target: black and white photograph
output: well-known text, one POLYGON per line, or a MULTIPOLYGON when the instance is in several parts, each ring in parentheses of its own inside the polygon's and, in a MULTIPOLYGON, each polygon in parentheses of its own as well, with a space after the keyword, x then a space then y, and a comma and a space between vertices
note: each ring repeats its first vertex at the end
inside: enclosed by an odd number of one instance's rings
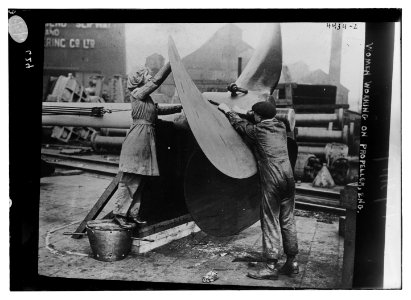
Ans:
POLYGON ((387 189, 401 189, 398 165, 393 169, 391 159, 401 159, 398 136, 390 135, 390 122, 399 118, 401 10, 352 11, 345 17, 338 11, 314 10, 312 20, 308 11, 262 10, 35 10, 9 9, 10 161, 10 190, 11 290, 49 290, 246 289, 401 289, 401 194, 387 198, 387 189), (22 161, 16 149, 30 142, 22 161), (18 281, 23 265, 31 270, 23 281, 18 281), (396 229, 387 244, 387 227, 396 229), (31 79, 28 88, 21 84, 21 79, 31 79), (24 175, 18 172, 22 166, 29 171, 24 175), (27 123, 20 121, 30 113, 27 123))

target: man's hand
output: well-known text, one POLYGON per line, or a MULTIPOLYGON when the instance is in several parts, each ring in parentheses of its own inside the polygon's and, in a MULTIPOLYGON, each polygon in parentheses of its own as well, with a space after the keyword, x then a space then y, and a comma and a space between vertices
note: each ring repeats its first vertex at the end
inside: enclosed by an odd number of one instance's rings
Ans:
POLYGON ((218 107, 218 109, 226 114, 227 113, 232 110, 224 103, 221 103, 218 107))

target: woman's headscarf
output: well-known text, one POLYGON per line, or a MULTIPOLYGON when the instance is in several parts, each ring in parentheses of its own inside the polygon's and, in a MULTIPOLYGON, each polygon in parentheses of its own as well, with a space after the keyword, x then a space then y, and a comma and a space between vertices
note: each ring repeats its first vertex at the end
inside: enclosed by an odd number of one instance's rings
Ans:
POLYGON ((146 82, 146 77, 149 76, 150 71, 147 67, 143 66, 139 66, 135 68, 133 72, 131 72, 128 76, 127 84, 127 88, 132 92, 135 88, 140 87, 146 82))

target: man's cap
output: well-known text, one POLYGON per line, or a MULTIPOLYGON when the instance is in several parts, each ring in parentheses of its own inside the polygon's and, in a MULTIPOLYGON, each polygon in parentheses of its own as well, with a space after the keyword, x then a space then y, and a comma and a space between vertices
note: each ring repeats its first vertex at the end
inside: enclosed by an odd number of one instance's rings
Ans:
POLYGON ((261 101, 263 102, 258 102, 252 106, 252 111, 253 111, 265 119, 270 119, 275 117, 276 113, 276 108, 275 104, 265 101, 261 101))

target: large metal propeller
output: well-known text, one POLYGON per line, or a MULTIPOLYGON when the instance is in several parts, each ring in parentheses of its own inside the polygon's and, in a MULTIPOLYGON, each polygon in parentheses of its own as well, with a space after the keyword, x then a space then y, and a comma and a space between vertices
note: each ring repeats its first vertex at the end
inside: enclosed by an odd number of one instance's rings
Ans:
POLYGON ((272 94, 280 78, 282 66, 282 49, 281 28, 279 23, 272 23, 267 25, 261 37, 260 43, 253 55, 240 76, 236 82, 236 86, 252 91, 269 92, 272 94))

